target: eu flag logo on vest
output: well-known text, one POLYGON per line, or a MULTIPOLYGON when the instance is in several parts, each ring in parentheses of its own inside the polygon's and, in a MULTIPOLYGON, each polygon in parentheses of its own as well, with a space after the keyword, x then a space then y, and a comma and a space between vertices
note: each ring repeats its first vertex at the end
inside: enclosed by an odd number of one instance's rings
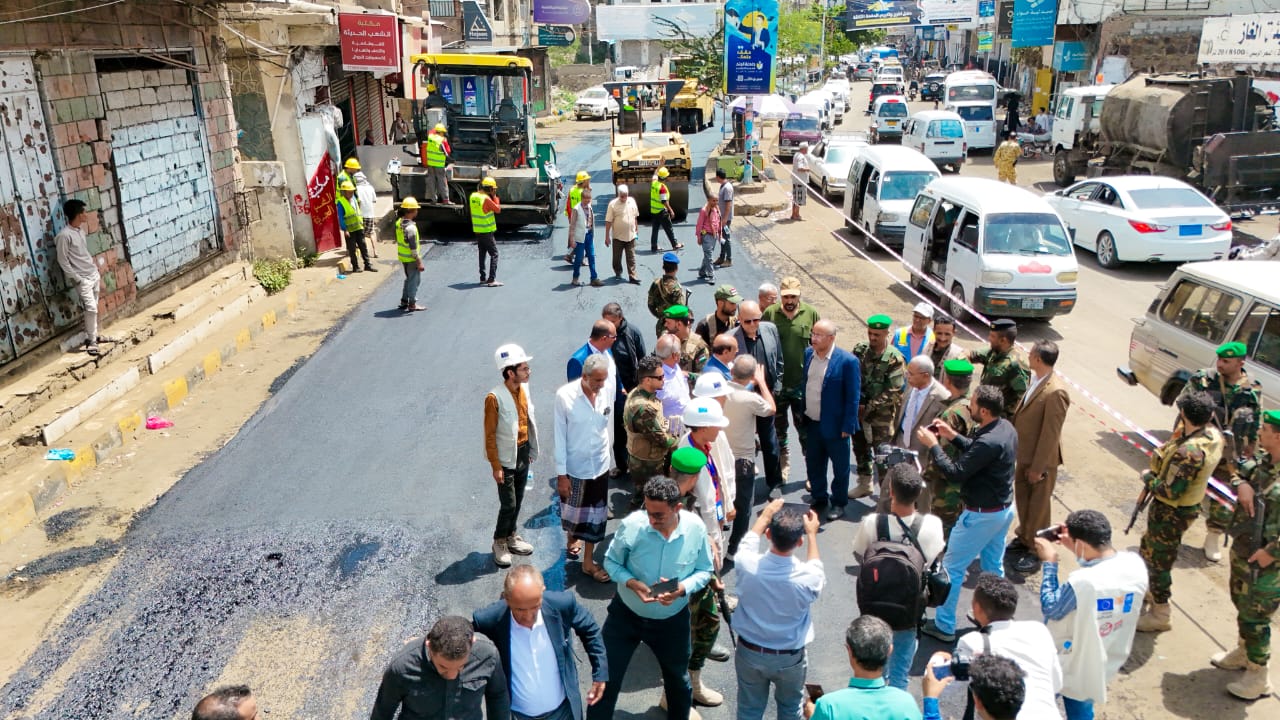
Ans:
POLYGON ((1114 612, 1115 600, 1112 598, 1099 598, 1097 601, 1097 612, 1114 612))

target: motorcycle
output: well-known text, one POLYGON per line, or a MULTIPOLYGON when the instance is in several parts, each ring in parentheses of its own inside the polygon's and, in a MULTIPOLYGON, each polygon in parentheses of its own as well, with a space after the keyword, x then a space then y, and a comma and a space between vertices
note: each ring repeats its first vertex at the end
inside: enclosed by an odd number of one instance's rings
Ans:
POLYGON ((912 81, 908 88, 908 100, 912 102, 916 101, 918 95, 919 89, 918 83, 916 81, 912 81))
POLYGON ((1051 134, 1047 133, 1037 135, 1030 133, 1021 133, 1017 133, 1017 139, 1021 148, 1021 157, 1028 159, 1042 159, 1050 155, 1051 134))

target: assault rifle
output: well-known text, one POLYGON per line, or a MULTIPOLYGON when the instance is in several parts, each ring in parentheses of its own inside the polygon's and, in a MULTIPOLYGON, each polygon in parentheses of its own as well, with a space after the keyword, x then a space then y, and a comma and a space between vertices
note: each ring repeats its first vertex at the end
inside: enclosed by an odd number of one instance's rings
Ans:
POLYGON ((1130 516, 1124 531, 1126 535, 1130 533, 1137 519, 1141 514, 1150 504, 1153 498, 1153 494, 1148 488, 1146 480, 1151 471, 1146 471, 1143 475, 1143 487, 1137 499, 1135 507, 1130 516))
MULTIPOLYGON (((720 614, 724 621, 733 645, 736 647, 737 643, 733 630, 731 616, 732 613, 729 607, 724 589, 722 588, 713 590, 720 614)), ((718 579, 717 575, 712 577, 718 579)))

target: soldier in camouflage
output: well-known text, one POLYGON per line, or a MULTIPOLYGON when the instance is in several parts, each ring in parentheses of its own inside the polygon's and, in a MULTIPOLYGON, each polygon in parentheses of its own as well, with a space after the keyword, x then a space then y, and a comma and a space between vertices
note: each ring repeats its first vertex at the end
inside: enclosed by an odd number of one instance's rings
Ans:
POLYGON ((643 485, 654 476, 664 474, 668 455, 678 442, 678 437, 672 434, 663 412, 662 403, 655 394, 663 387, 664 377, 660 359, 652 354, 639 359, 637 366, 637 384, 627 396, 622 415, 622 421, 626 436, 630 475, 637 485, 637 490, 630 503, 633 510, 643 505, 643 485))
MULTIPOLYGON (((1207 392, 1213 400, 1215 407, 1214 422, 1225 435, 1227 442, 1221 459, 1212 476, 1224 485, 1229 484, 1239 461, 1250 456, 1257 441, 1261 411, 1259 387, 1248 375, 1244 368, 1247 346, 1240 342, 1228 342, 1217 348, 1216 368, 1198 370, 1188 381, 1182 391, 1182 395, 1197 392, 1207 392)), ((1206 558, 1214 562, 1220 561, 1224 534, 1231 523, 1232 515, 1230 508, 1210 498, 1204 500, 1207 527, 1204 549, 1206 558)))
POLYGON ((663 312, 664 331, 677 337, 681 343, 681 353, 680 366, 683 371, 693 374, 690 378, 691 386, 696 380, 696 374, 701 373, 711 355, 710 349, 700 336, 692 332, 693 317, 689 308, 684 305, 672 305, 663 312))
POLYGON ((648 291, 647 306, 650 313, 657 319, 656 328, 656 335, 661 336, 664 332, 665 327, 664 316, 664 311, 668 308, 675 305, 685 305, 689 294, 681 285, 676 275, 679 267, 679 256, 673 252, 666 252, 662 258, 664 272, 662 276, 655 278, 648 291))
POLYGON ((989 348, 971 352, 968 359, 972 362, 985 365, 980 380, 980 385, 990 385, 999 388, 1004 400, 1004 417, 1011 419, 1026 392, 1030 377, 1030 371, 1026 360, 1021 357, 1014 345, 1017 335, 1017 325, 1012 319, 998 319, 993 322, 989 335, 989 348))
POLYGON ((1143 483, 1154 499, 1148 512, 1147 529, 1140 543, 1140 552, 1148 568, 1149 603, 1144 603, 1137 627, 1138 632, 1163 632, 1171 629, 1169 600, 1171 595, 1172 571, 1184 533, 1199 514, 1199 506, 1205 495, 1208 479, 1223 454, 1224 442, 1222 434, 1212 423, 1213 401, 1206 392, 1180 395, 1177 403, 1181 419, 1173 435, 1152 454, 1149 471, 1143 473, 1143 483))
POLYGON ((892 442, 893 426, 902 398, 902 389, 905 383, 905 360, 901 353, 889 343, 889 331, 892 321, 888 315, 878 314, 870 317, 867 322, 868 341, 856 345, 851 352, 861 363, 861 397, 859 415, 861 430, 853 436, 853 447, 857 464, 858 484, 847 492, 851 500, 871 495, 874 470, 874 451, 880 444, 892 442))
MULTIPOLYGON (((959 435, 969 437, 974 426, 968 407, 969 395, 974 368, 968 360, 961 358, 954 358, 944 362, 941 381, 951 395, 944 410, 937 415, 937 420, 947 423, 959 435)), ((960 483, 950 482, 936 465, 932 464, 927 453, 923 458, 924 465, 923 477, 929 485, 932 497, 931 512, 943 522, 944 536, 948 538, 963 509, 960 483)), ((961 453, 953 444, 943 442, 943 451, 954 461, 961 453)))
POLYGON ((1271 410, 1262 414, 1262 428, 1258 439, 1259 451, 1241 466, 1239 473, 1232 481, 1238 499, 1234 518, 1236 527, 1242 530, 1234 539, 1230 564, 1230 596, 1237 611, 1238 643, 1234 649, 1214 655, 1210 662, 1221 669, 1246 671, 1241 679, 1225 686, 1232 695, 1249 701, 1268 696, 1273 690, 1269 677, 1270 639, 1271 621, 1280 605, 1280 466, 1274 459, 1280 457, 1280 411, 1271 410), (1255 504, 1255 497, 1262 500, 1261 515, 1255 504))

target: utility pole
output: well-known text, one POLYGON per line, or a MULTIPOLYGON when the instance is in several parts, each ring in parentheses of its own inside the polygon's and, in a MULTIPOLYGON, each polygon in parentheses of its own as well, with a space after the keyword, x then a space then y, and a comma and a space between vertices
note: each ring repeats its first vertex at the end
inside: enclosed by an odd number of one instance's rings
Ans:
MULTIPOLYGON (((819 82, 821 82, 822 76, 825 69, 825 59, 826 57, 825 48, 827 25, 827 14, 829 6, 829 0, 822 0, 822 7, 820 45, 819 61, 820 65, 819 70, 819 82)), ((805 87, 808 88, 807 75, 806 70, 806 82, 805 87)))

